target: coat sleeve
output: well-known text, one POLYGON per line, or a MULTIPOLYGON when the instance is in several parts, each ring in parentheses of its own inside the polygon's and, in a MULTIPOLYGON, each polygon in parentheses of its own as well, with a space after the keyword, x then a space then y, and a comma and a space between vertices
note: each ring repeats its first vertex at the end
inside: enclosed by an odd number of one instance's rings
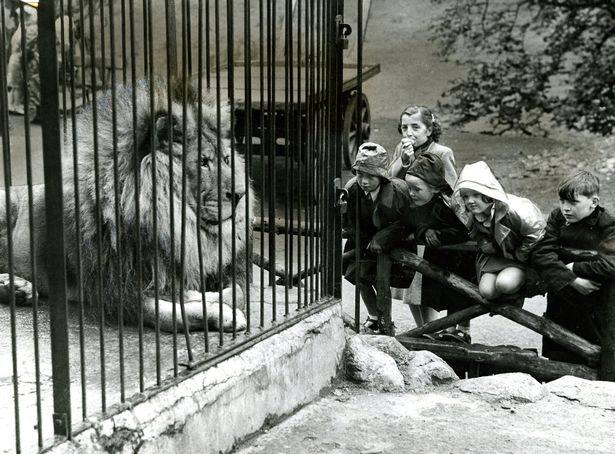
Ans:
POLYGON ((520 217, 520 224, 519 233, 521 237, 521 243, 515 252, 515 258, 523 263, 528 261, 531 252, 537 243, 541 240, 545 233, 545 222, 540 209, 528 200, 524 200, 522 208, 518 214, 520 217))
POLYGON ((402 153, 401 148, 401 141, 396 147, 393 155, 391 163, 389 167, 389 174, 393 177, 397 178, 404 179, 407 171, 412 161, 408 165, 404 165, 401 158, 402 153))
POLYGON ((441 159, 444 165, 445 175, 445 179, 449 185, 452 190, 454 188, 458 177, 456 172, 454 155, 452 150, 447 148, 442 155, 441 159))
POLYGON ((579 262, 575 262, 573 266, 573 272, 578 276, 586 279, 615 282, 615 252, 612 246, 615 242, 615 223, 612 223, 603 230, 600 244, 598 247, 598 256, 595 260, 579 262))
POLYGON ((567 268, 565 263, 560 258, 558 252, 560 247, 560 243, 559 239, 560 235, 561 224, 557 219, 557 214, 558 210, 554 210, 550 215, 547 223, 544 236, 536 245, 531 254, 530 263, 537 271, 542 279, 546 284, 550 291, 558 291, 570 284, 576 279, 577 275, 571 270, 567 268))
POLYGON ((442 245, 463 243, 469 240, 468 231, 452 210, 447 206, 443 204, 434 208, 432 222, 423 222, 418 224, 415 229, 415 237, 419 243, 424 244, 426 231, 430 229, 436 230, 442 245))

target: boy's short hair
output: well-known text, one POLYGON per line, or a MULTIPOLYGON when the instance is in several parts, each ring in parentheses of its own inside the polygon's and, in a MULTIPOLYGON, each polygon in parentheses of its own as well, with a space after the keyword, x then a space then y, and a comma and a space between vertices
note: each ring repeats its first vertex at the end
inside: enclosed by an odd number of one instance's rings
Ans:
POLYGON ((590 197, 599 195, 600 185, 599 179, 593 174, 587 171, 580 171, 575 174, 565 179, 559 184, 558 189, 559 199, 573 202, 577 200, 577 196, 580 195, 590 197))

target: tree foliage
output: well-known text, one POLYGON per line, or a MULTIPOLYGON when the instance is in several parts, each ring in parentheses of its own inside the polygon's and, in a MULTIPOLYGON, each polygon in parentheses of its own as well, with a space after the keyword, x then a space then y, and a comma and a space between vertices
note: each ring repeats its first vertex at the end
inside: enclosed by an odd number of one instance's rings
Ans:
POLYGON ((452 88, 443 94, 447 99, 442 106, 453 113, 453 124, 462 125, 483 118, 487 118, 496 134, 517 130, 526 134, 544 133, 550 123, 577 130, 583 130, 610 136, 615 130, 615 0, 431 0, 446 5, 445 10, 436 23, 435 31, 444 57, 469 64, 469 70, 464 77, 454 80, 452 88))

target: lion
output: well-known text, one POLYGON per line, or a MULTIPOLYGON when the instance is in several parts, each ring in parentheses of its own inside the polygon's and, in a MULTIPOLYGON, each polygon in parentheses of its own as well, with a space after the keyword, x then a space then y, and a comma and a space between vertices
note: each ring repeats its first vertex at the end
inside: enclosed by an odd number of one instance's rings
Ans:
MULTIPOLYGON (((172 109, 168 109, 166 82, 154 82, 153 111, 150 107, 149 81, 141 80, 134 87, 136 98, 136 143, 133 143, 133 88, 127 84, 116 88, 118 200, 119 216, 116 220, 111 91, 100 96, 96 104, 97 125, 98 183, 95 176, 94 108, 88 105, 78 116, 76 123, 77 168, 79 179, 79 225, 76 221, 72 136, 65 139, 63 157, 64 219, 68 300, 77 300, 79 293, 78 252, 80 244, 84 301, 91 314, 99 314, 103 305, 106 319, 116 318, 123 306, 124 321, 134 324, 139 320, 137 235, 140 231, 143 316, 144 324, 156 325, 156 314, 154 264, 157 258, 157 282, 159 325, 163 331, 172 331, 174 303, 176 312, 175 326, 178 330, 203 328, 204 316, 201 290, 198 237, 201 241, 207 323, 212 328, 233 329, 233 311, 229 305, 235 293, 238 308, 243 308, 243 292, 246 276, 246 241, 251 235, 251 226, 246 217, 247 190, 244 161, 239 155, 231 156, 230 135, 230 108, 222 102, 218 121, 216 98, 204 91, 202 98, 202 123, 198 128, 198 97, 194 84, 187 87, 186 114, 184 119, 181 87, 171 89, 172 109), (186 160, 186 189, 184 275, 181 283, 182 183, 182 157, 186 160), (183 324, 180 311, 179 284, 183 284, 187 326, 183 324), (139 217, 136 211, 135 158, 138 163, 139 217), (172 191, 174 223, 171 228, 170 159, 172 163, 172 191), (154 230, 154 189, 156 194, 157 231, 154 230), (223 301, 222 320, 219 320, 220 285, 223 301), (96 184, 99 188, 99 223, 97 219, 96 184), (155 162, 157 183, 154 187, 151 170, 155 162), (198 143, 199 131, 201 135, 202 150, 199 162, 198 143), (222 139, 220 148, 217 139, 218 125, 222 139), (175 242, 171 250, 171 232, 173 228, 175 242), (201 187, 199 192, 198 175, 199 166, 201 173, 201 187), (171 298, 173 283, 175 287, 175 298, 171 298), (230 161, 234 161, 234 179, 230 161), (200 213, 196 205, 200 197, 200 213), (103 281, 99 289, 99 275, 103 281)), ((32 299, 28 200, 27 187, 12 187, 8 224, 4 190, 0 196, 0 273, 8 273, 7 239, 11 235, 14 253, 15 294, 17 302, 26 304, 32 299)), ((33 187, 35 260, 37 269, 37 290, 42 297, 47 294, 48 284, 44 255, 46 235, 45 222, 44 185, 37 185, 33 187)), ((8 274, 0 276, 0 300, 8 301, 8 274)), ((246 316, 237 308, 234 329, 246 329, 246 316)))

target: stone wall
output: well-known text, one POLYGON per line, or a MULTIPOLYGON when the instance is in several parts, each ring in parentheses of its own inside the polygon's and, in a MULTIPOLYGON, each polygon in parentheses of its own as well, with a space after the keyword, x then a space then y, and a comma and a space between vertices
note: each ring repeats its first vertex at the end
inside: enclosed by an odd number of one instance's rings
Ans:
POLYGON ((316 398, 321 390, 329 384, 338 371, 345 343, 341 306, 337 304, 311 316, 282 332, 225 361, 155 395, 146 401, 96 424, 73 439, 53 448, 52 453, 95 452, 126 452, 155 453, 188 452, 210 453, 227 452, 240 440, 262 428, 265 423, 288 414, 316 398))

